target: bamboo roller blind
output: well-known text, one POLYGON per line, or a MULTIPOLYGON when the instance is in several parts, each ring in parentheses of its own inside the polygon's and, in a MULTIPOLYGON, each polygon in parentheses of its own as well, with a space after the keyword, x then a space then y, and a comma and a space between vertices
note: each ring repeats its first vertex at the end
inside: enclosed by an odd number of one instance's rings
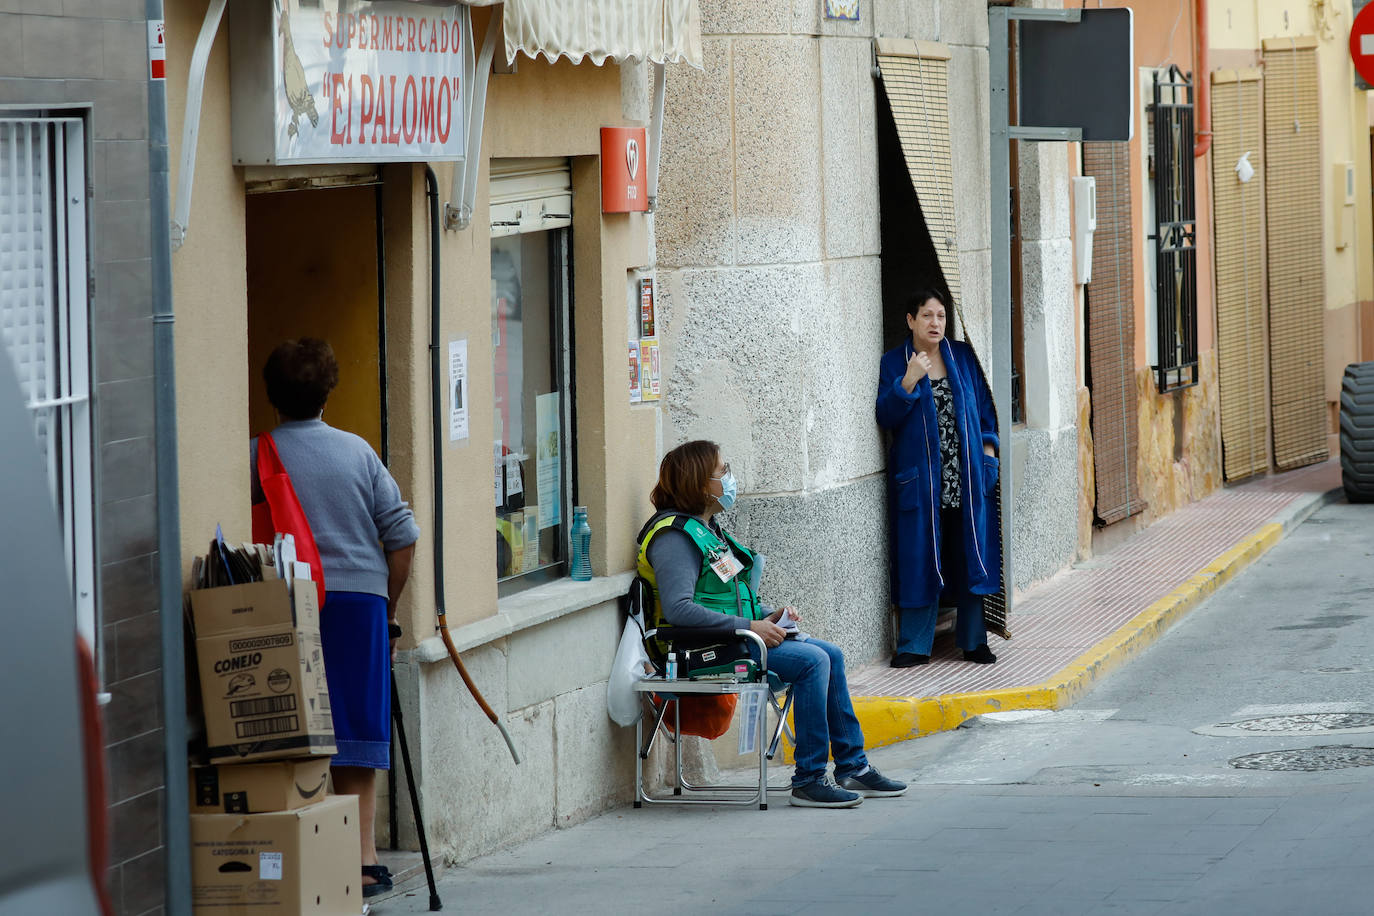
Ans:
POLYGON ((1140 512, 1146 505, 1137 487, 1136 465, 1138 450, 1138 408, 1134 361, 1133 251, 1130 190, 1131 160, 1128 143, 1092 142, 1083 144, 1084 173, 1096 179, 1097 223, 1093 241, 1092 279, 1087 291, 1088 350, 1097 515, 1107 524, 1140 512))
POLYGON ((877 57, 883 84, 894 118, 907 169, 944 277, 956 307, 962 302, 950 132, 948 98, 948 49, 936 43, 880 39, 877 57))
POLYGON ((1263 223, 1265 168, 1262 146, 1261 80, 1259 70, 1213 72, 1212 76, 1213 176, 1215 255, 1218 338, 1219 392, 1224 475, 1230 481, 1267 471, 1269 438, 1266 372, 1266 324, 1263 276, 1263 223), (1248 182, 1241 182, 1234 167, 1246 153, 1255 173, 1248 182))
POLYGON ((1315 38, 1264 40, 1264 89, 1270 367, 1275 464, 1282 470, 1324 460, 1328 455, 1323 378, 1324 362, 1324 237, 1322 220, 1320 134, 1315 38))

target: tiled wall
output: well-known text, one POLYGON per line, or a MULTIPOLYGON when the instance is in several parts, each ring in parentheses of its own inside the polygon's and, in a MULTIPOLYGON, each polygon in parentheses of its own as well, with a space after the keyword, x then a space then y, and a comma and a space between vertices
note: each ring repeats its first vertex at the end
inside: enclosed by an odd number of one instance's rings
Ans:
POLYGON ((163 913, 163 744, 158 600, 156 582, 156 523, 148 158, 146 21, 144 0, 0 0, 0 103, 39 107, 88 106, 89 176, 95 195, 90 202, 91 256, 95 294, 91 305, 93 390, 96 421, 97 539, 100 563, 99 619, 104 681, 113 698, 105 710, 111 833, 111 890, 117 914, 163 913))

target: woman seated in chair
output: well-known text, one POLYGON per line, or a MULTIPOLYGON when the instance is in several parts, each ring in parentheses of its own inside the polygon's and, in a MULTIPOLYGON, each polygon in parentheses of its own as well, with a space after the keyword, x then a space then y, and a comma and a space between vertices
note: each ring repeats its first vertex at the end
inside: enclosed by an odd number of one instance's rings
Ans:
MULTIPOLYGON (((715 442, 697 440, 676 447, 662 459, 659 480, 650 497, 658 512, 639 535, 638 572, 654 586, 653 625, 661 645, 689 632, 695 645, 732 641, 736 629, 747 625, 768 647, 767 668, 792 686, 796 735, 795 764, 790 804, 808 807, 854 807, 868 797, 901 796, 907 785, 881 775, 866 759, 862 732, 848 693, 843 654, 838 647, 779 625, 799 618, 794 608, 772 609, 760 603, 756 594, 755 555, 723 530, 715 516, 735 503, 736 483, 715 442), (827 762, 832 753, 835 763, 833 780, 827 774, 827 762)), ((758 662, 758 646, 749 640, 750 651, 758 662)))

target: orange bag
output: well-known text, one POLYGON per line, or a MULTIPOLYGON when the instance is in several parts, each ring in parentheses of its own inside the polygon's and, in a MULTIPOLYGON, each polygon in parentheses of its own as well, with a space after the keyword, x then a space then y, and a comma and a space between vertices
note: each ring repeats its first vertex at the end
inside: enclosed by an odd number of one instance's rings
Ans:
POLYGON ((672 731, 674 719, 673 702, 681 702, 680 734, 699 736, 708 739, 718 738, 727 732, 733 719, 738 697, 733 694, 719 695, 690 695, 670 702, 662 722, 672 731))
POLYGON ((255 543, 273 544, 277 533, 294 535, 297 560, 310 563, 318 595, 319 608, 324 606, 326 594, 321 558, 310 525, 270 434, 264 433, 258 437, 257 470, 265 501, 252 506, 252 532, 255 543))

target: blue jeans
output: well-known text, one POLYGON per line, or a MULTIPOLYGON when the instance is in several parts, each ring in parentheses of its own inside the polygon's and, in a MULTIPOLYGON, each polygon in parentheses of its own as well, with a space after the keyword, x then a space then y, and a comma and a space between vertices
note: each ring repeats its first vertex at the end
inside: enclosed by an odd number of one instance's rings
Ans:
MULTIPOLYGON (((899 631, 897 649, 898 653, 911 653, 927 656, 931 654, 935 629, 939 608, 938 598, 931 606, 923 608, 899 608, 899 631)), ((983 613, 983 596, 965 594, 957 602, 956 631, 956 643, 960 649, 973 650, 987 642, 983 613)))
MULTIPOLYGON (((844 658, 840 647, 809 637, 785 639, 779 647, 768 649, 768 669, 792 686, 795 739, 795 766, 792 785, 797 788, 823 779, 831 755, 835 762, 835 776, 838 781, 863 769, 869 764, 864 751, 862 730, 853 709, 847 685, 844 658)), ((751 643, 750 650, 757 662, 758 648, 751 643)))

